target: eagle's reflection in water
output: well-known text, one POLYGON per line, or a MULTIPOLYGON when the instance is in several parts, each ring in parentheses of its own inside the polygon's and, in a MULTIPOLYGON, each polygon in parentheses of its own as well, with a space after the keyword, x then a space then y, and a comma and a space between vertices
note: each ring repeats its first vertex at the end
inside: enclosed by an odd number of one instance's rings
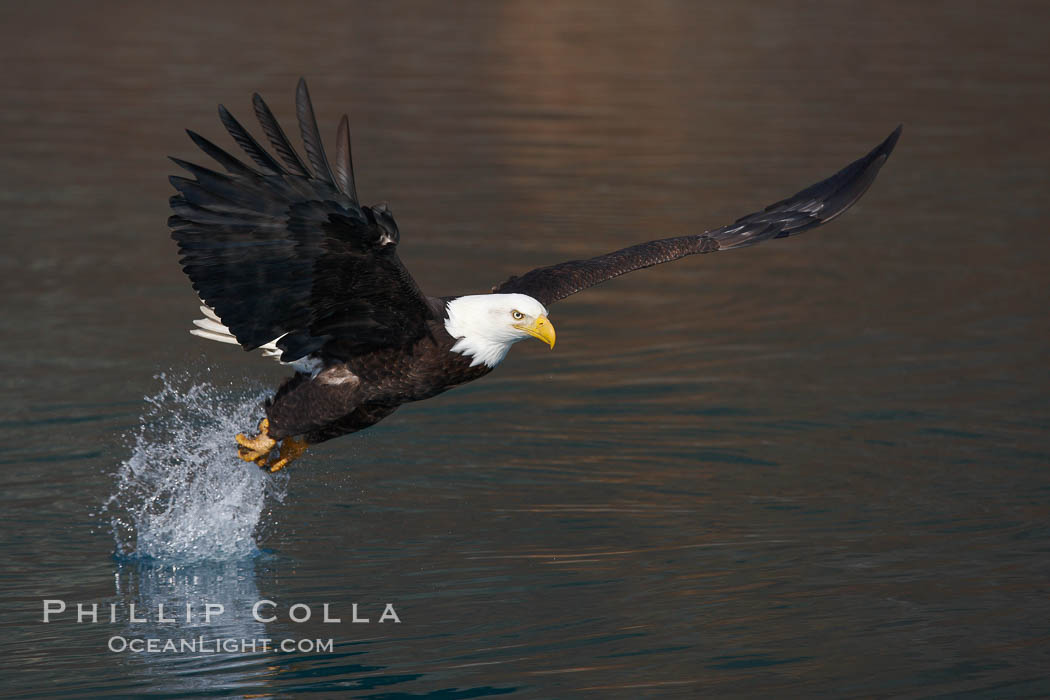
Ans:
MULTIPOLYGON (((252 557, 236 560, 175 564, 144 560, 130 560, 119 563, 115 576, 117 622, 107 644, 119 662, 140 673, 157 692, 191 693, 216 686, 258 693, 265 682, 267 656, 257 641, 268 638, 266 625, 252 617, 251 608, 260 597, 256 582, 256 562, 252 557), (243 648, 255 642, 257 651, 243 648)), ((99 612, 109 620, 110 610, 99 612)))

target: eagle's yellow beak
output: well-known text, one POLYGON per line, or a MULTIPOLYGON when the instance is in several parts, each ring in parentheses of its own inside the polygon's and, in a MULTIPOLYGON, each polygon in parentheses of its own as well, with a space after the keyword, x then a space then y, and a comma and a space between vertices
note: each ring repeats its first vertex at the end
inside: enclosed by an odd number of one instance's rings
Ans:
POLYGON ((519 329, 538 339, 542 340, 546 343, 553 349, 556 339, 555 329, 546 316, 540 314, 533 323, 526 325, 521 325, 515 324, 514 327, 519 329))

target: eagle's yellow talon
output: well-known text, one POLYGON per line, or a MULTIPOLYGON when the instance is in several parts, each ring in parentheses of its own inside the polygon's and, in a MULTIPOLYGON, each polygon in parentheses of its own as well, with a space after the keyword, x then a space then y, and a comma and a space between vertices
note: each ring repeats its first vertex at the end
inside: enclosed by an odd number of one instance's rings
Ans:
POLYGON ((239 446, 238 451, 239 457, 245 461, 253 462, 261 467, 265 467, 267 456, 276 445, 277 441, 268 436, 268 430, 269 425, 268 419, 263 418, 258 427, 259 433, 254 437, 250 438, 242 433, 236 434, 235 439, 239 446))
MULTIPOLYGON (((278 457, 268 468, 271 473, 279 471, 298 458, 306 451, 308 445, 305 440, 299 440, 290 437, 284 439, 281 443, 278 457)), ((259 465, 265 468, 265 464, 259 465)))
POLYGON ((235 439, 239 446, 238 454, 241 459, 254 463, 259 467, 273 473, 281 470, 304 453, 308 446, 306 441, 289 437, 281 440, 278 454, 271 459, 272 453, 278 442, 269 436, 269 420, 264 418, 258 425, 259 433, 253 437, 249 437, 243 434, 236 434, 235 439))

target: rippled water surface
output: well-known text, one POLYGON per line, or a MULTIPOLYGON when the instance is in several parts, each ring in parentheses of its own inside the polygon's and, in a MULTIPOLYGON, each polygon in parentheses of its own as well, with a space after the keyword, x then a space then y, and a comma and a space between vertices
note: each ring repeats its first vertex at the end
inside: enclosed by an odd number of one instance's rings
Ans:
POLYGON ((285 697, 304 692, 374 698, 803 696, 1050 696, 1050 510, 1047 305, 1050 78, 1045 4, 821 3, 477 3, 463 4, 7 4, 0 12, 0 212, 2 505, 2 693, 27 697, 144 695, 285 697), (260 90, 292 133, 294 83, 307 75, 325 136, 350 111, 359 191, 366 201, 389 200, 402 230, 401 258, 431 294, 477 292, 530 267, 720 225, 810 184, 862 154, 903 121, 904 138, 867 197, 833 225, 797 238, 642 271, 553 306, 558 349, 524 342, 486 379, 398 412, 371 431, 321 445, 278 480, 238 461, 230 437, 259 420, 258 402, 285 374, 275 364, 187 334, 197 304, 166 232, 169 156, 201 158, 181 129, 188 127, 228 144, 213 110, 219 101, 249 122, 251 92, 260 90), (116 640, 322 640, 314 650, 110 651, 116 640), (76 623, 76 603, 98 604, 99 622, 76 623), (43 624, 44 600, 65 600, 68 610, 43 624))

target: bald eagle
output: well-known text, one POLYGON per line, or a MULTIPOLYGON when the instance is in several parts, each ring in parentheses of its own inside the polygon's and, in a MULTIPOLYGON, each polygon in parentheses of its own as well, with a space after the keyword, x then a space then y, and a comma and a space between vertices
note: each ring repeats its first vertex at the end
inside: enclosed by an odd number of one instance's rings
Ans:
POLYGON ((259 350, 296 370, 266 402, 257 436, 236 435, 240 457, 272 472, 283 469, 309 446, 372 426, 406 403, 426 399, 490 373, 518 341, 532 337, 554 347, 556 336, 547 309, 559 300, 623 274, 690 255, 740 248, 806 231, 836 218, 863 195, 896 145, 900 126, 872 151, 821 182, 732 224, 702 233, 650 241, 586 260, 574 260, 536 269, 492 287, 491 293, 437 298, 424 294, 398 257, 399 229, 388 206, 360 204, 352 165, 347 116, 338 125, 334 163, 323 148, 306 82, 299 80, 296 98, 297 117, 306 155, 304 162, 259 94, 253 96, 254 112, 276 156, 267 151, 221 104, 217 110, 225 128, 254 165, 243 162, 192 130, 187 134, 225 173, 175 158, 171 159, 193 177, 172 176, 170 229, 179 249, 182 267, 200 298, 202 315, 191 332, 204 338, 259 350))

